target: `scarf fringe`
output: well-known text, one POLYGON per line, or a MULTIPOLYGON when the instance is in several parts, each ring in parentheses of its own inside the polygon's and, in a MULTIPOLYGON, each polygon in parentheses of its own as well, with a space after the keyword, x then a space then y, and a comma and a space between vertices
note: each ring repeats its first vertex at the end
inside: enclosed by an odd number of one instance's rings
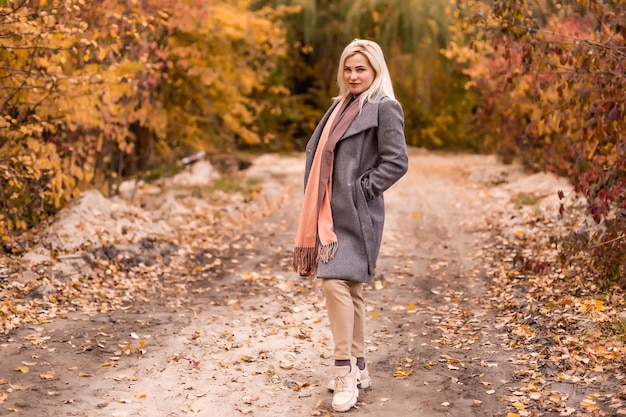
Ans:
POLYGON ((333 259, 337 251, 338 247, 338 243, 337 241, 322 245, 319 246, 319 258, 322 262, 326 263, 333 259))
POLYGON ((318 255, 315 247, 295 247, 293 257, 293 271, 297 273, 302 276, 311 276, 316 274, 317 268, 318 255))
POLYGON ((302 276, 311 276, 316 274, 317 270, 317 264, 320 260, 325 263, 326 263, 333 259, 338 249, 338 242, 337 241, 322 245, 320 244, 318 248, 312 247, 295 247, 293 257, 293 271, 302 276))

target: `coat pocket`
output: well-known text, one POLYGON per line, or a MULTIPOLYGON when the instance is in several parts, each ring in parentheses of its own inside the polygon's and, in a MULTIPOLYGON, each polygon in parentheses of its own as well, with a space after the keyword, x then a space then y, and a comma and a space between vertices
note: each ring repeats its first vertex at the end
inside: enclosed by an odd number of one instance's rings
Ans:
POLYGON ((373 168, 370 168, 364 172, 359 178, 358 184, 366 200, 369 201, 373 199, 375 197, 371 191, 371 189, 369 183, 369 175, 373 168))
POLYGON ((365 245, 368 262, 368 267, 370 274, 373 274, 375 266, 377 250, 377 240, 370 212, 368 201, 367 192, 364 186, 363 182, 367 180, 371 168, 363 174, 359 178, 358 185, 360 186, 355 187, 357 191, 356 202, 356 206, 363 239, 365 245))

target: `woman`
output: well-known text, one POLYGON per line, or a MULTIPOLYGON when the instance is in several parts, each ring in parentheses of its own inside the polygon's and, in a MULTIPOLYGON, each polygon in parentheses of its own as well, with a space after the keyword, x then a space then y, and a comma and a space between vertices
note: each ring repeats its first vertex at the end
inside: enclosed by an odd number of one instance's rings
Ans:
POLYGON ((294 271, 303 276, 314 276, 323 279, 323 287, 334 345, 333 379, 328 388, 334 390, 332 406, 335 411, 347 411, 356 404, 359 392, 357 385, 364 389, 372 385, 366 363, 364 339, 365 307, 363 296, 363 285, 372 281, 382 238, 384 215, 383 193, 406 173, 408 164, 402 107, 395 99, 391 80, 381 48, 374 41, 355 39, 344 50, 340 58, 337 76, 339 94, 319 123, 306 147, 305 191, 294 251, 294 271))

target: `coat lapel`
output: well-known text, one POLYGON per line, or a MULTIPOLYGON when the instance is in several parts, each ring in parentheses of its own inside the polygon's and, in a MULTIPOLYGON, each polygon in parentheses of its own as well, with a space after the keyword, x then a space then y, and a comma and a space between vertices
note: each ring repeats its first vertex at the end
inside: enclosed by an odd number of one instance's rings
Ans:
POLYGON ((361 111, 353 121, 349 128, 347 129, 342 138, 346 138, 352 136, 361 132, 368 129, 378 126, 378 103, 366 102, 361 111))

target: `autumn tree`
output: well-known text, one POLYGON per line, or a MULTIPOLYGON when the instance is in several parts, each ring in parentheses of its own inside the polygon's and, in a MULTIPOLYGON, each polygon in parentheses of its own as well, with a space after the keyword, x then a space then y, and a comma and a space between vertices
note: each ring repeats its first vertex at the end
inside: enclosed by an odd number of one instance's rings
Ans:
POLYGON ((55 212, 87 187, 108 184, 111 192, 120 179, 194 150, 224 150, 243 144, 259 144, 272 138, 257 125, 258 116, 264 112, 277 113, 275 100, 289 93, 272 76, 285 54, 285 40, 280 18, 291 9, 266 7, 251 11, 249 1, 218 1, 207 4, 193 0, 178 2, 167 0, 106 0, 88 3, 82 0, 0 1, 0 107, 0 194, 3 206, 0 216, 0 234, 29 227, 55 212))
MULTIPOLYGON (((486 137, 485 144, 499 151, 506 159, 518 157, 527 165, 538 170, 548 170, 571 178, 576 185, 575 191, 587 197, 591 217, 603 227, 575 231, 565 242, 564 261, 569 263, 581 250, 591 254, 591 272, 608 285, 617 281, 626 286, 626 142, 625 103, 626 75, 626 5, 622 2, 567 2, 543 5, 539 10, 551 9, 552 13, 537 13, 537 2, 495 2, 493 9, 480 2, 460 1, 455 13, 463 17, 471 33, 460 36, 445 53, 459 64, 470 78, 467 86, 481 97, 471 126, 486 137)), ((559 195, 565 204, 567 190, 559 195)))
POLYGON ((463 122, 469 115, 472 107, 473 94, 463 88, 464 75, 451 66, 449 60, 439 52, 448 45, 449 16, 446 12, 448 1, 407 0, 343 1, 314 0, 258 0, 256 6, 286 4, 301 6, 299 13, 287 16, 285 23, 288 29, 289 51, 285 82, 292 92, 289 108, 286 113, 292 117, 286 121, 293 129, 293 135, 301 142, 306 141, 319 117, 329 104, 329 99, 337 93, 336 76, 338 59, 344 46, 355 38, 369 38, 379 43, 384 50, 398 99, 402 103, 405 113, 408 144, 433 148, 452 148, 477 149, 476 143, 466 137, 463 122))

